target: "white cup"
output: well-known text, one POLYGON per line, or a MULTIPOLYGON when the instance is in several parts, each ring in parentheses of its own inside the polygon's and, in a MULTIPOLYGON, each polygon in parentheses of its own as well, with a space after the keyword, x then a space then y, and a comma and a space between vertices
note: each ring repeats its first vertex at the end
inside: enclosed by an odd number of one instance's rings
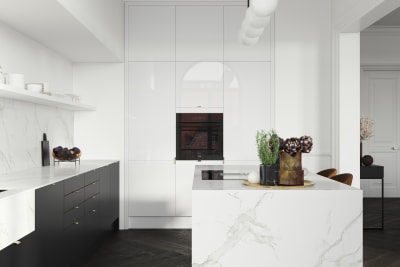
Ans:
POLYGON ((24 75, 23 74, 15 73, 8 73, 6 76, 6 83, 13 87, 20 88, 20 89, 24 89, 25 87, 24 75))

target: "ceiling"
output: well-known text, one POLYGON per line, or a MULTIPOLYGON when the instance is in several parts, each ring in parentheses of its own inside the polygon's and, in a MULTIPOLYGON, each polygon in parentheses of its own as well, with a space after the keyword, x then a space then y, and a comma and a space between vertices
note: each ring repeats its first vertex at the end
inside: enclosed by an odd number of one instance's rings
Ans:
POLYGON ((400 8, 398 8, 387 15, 373 24, 373 26, 400 26, 400 8))
POLYGON ((69 12, 57 0, 0 0, 0 21, 6 24, 17 31, 22 33, 28 36, 51 49, 52 49, 74 62, 118 62, 121 60, 103 44, 91 31, 69 12))

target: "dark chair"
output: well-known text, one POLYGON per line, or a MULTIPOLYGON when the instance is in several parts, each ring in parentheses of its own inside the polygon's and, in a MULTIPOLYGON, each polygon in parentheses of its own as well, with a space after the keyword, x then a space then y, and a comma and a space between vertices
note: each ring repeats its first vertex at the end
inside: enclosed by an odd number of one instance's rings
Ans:
POLYGON ((321 171, 316 174, 329 178, 330 178, 336 175, 337 175, 337 170, 335 168, 331 168, 329 169, 321 170, 321 171))
POLYGON ((353 175, 349 173, 345 173, 337 175, 336 175, 332 177, 331 178, 331 179, 345 184, 351 186, 353 177, 353 175))

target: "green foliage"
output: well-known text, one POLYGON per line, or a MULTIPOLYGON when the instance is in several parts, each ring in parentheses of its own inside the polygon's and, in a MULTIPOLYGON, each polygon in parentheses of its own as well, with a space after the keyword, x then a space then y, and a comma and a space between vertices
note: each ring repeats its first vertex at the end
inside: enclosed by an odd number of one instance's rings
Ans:
POLYGON ((276 163, 278 159, 280 151, 279 146, 280 148, 280 142, 279 137, 273 129, 271 131, 267 132, 263 130, 257 131, 256 139, 258 151, 258 155, 261 162, 266 165, 271 165, 276 163))

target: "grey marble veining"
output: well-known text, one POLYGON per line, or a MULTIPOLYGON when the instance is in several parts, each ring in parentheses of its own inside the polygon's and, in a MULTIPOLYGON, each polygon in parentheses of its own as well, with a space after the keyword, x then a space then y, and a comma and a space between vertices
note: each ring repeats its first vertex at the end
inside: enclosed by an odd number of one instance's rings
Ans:
POLYGON ((46 133, 49 140, 50 148, 60 145, 70 147, 74 145, 74 140, 73 136, 74 128, 74 113, 71 111, 24 102, 0 98, 0 174, 8 173, 41 166, 41 142, 43 133, 46 133))
POLYGON ((196 166, 192 195, 192 266, 222 267, 249 266, 257 267, 266 266, 282 267, 303 266, 362 266, 363 249, 362 244, 362 191, 314 174, 308 174, 305 179, 315 182, 314 186, 309 188, 287 189, 269 189, 251 188, 242 185, 242 180, 201 180, 199 171, 210 168, 223 169, 227 172, 238 172, 242 173, 252 167, 230 166, 196 166))

